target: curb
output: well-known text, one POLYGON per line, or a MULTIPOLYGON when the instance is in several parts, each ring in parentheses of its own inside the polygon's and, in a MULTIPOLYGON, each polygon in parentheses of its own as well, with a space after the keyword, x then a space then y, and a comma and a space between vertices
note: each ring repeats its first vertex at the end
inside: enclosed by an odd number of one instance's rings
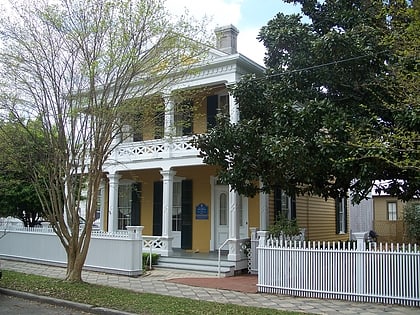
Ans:
POLYGON ((92 305, 65 300, 44 296, 37 295, 30 293, 2 288, 0 288, 0 294, 12 296, 25 299, 58 306, 69 308, 100 315, 136 315, 133 313, 131 313, 92 305))

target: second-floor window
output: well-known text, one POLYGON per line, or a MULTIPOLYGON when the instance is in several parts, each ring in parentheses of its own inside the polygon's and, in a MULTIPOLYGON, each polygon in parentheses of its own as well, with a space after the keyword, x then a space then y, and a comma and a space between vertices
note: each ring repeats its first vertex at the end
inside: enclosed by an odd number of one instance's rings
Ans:
POLYGON ((217 120, 217 116, 219 115, 223 115, 228 116, 229 114, 229 95, 225 94, 221 95, 212 95, 207 97, 207 130, 209 130, 214 127, 216 126, 217 120))
POLYGON ((174 119, 175 125, 175 130, 176 136, 192 135, 193 131, 193 108, 194 104, 192 100, 185 100, 175 105, 175 115, 174 119))

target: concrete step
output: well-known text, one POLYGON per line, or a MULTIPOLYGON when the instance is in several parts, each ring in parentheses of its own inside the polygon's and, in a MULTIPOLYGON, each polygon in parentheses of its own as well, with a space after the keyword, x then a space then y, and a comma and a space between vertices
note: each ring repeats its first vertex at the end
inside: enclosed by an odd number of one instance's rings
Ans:
MULTIPOLYGON (((205 272, 214 273, 218 273, 219 270, 218 261, 214 260, 198 259, 185 258, 173 257, 159 257, 158 263, 156 267, 161 268, 166 268, 182 270, 189 270, 205 272)), ((220 273, 224 276, 234 276, 234 264, 228 261, 220 261, 220 273)))

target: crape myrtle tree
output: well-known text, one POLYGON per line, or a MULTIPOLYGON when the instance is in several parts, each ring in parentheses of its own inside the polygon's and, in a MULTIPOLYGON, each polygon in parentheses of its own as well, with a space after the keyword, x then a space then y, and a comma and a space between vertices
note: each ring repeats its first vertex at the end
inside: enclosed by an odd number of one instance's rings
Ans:
POLYGON ((28 165, 34 165, 39 155, 32 151, 34 144, 39 145, 41 142, 39 136, 42 136, 40 123, 40 119, 32 121, 28 121, 26 126, 22 127, 20 123, 6 122, 0 122, 0 216, 5 217, 10 216, 15 217, 21 220, 25 227, 32 227, 38 224, 43 214, 43 208, 31 179, 31 173, 21 167, 20 160, 29 161, 28 165), (26 131, 31 130, 31 135, 26 131), (39 138, 33 139, 34 136, 39 138))
POLYGON ((34 144, 32 151, 42 157, 34 166, 21 161, 22 168, 31 173, 32 182, 39 196, 45 214, 59 238, 67 253, 67 268, 66 281, 81 281, 81 271, 87 255, 95 213, 100 182, 103 177, 103 166, 109 157, 112 150, 123 138, 126 123, 131 122, 135 106, 140 113, 144 107, 156 105, 150 95, 164 91, 172 84, 192 71, 193 65, 204 57, 208 37, 205 33, 204 21, 196 21, 186 15, 173 17, 165 9, 163 1, 155 0, 59 0, 55 1, 38 1, 30 4, 26 1, 13 1, 9 12, 2 17, 0 22, 1 46, 0 56, 1 86, 1 112, 24 126, 28 119, 39 117, 42 122, 42 145, 34 144), (86 224, 79 229, 79 209, 82 199, 86 206, 86 224))
POLYGON ((261 190, 268 192, 277 184, 289 194, 312 194, 330 198, 344 197, 351 190, 354 202, 359 202, 374 189, 407 200, 420 195, 420 150, 419 60, 420 16, 418 2, 401 0, 391 1, 362 0, 350 1, 330 1, 301 0, 285 2, 300 4, 304 15, 287 15, 279 13, 261 29, 258 37, 266 47, 265 63, 267 68, 264 77, 247 76, 231 89, 241 113, 240 122, 231 125, 226 117, 220 117, 219 125, 208 134, 198 138, 196 142, 206 163, 220 166, 219 178, 241 193, 251 197, 261 190))

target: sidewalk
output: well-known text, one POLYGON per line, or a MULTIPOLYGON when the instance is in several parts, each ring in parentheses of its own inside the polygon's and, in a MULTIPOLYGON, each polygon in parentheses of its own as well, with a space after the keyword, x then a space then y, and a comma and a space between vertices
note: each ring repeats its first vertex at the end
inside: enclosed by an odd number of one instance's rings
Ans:
MULTIPOLYGON (((87 271, 83 271, 83 281, 91 283, 129 289, 138 292, 145 292, 222 303, 229 303, 250 306, 270 308, 289 311, 300 311, 315 314, 361 314, 365 315, 380 314, 395 315, 399 314, 414 315, 420 314, 420 308, 400 307, 402 306, 328 300, 299 298, 287 296, 256 293, 249 293, 249 286, 256 281, 255 277, 231 277, 220 279, 215 274, 184 271, 168 269, 155 269, 138 278, 87 271)), ((2 260, 2 269, 57 278, 65 278, 65 268, 29 263, 7 260, 2 260)))

